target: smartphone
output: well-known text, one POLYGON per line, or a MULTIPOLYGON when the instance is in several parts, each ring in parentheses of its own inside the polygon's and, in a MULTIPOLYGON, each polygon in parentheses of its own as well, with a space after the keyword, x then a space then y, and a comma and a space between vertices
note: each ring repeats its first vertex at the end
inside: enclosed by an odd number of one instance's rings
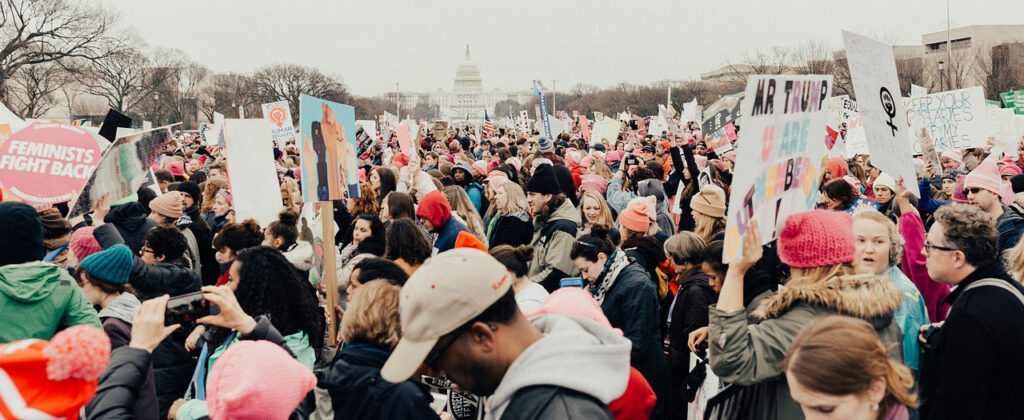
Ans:
POLYGON ((560 280, 559 286, 560 288, 569 287, 584 288, 584 283, 582 277, 568 277, 560 280))
POLYGON ((191 323, 198 319, 208 315, 215 315, 220 313, 219 309, 216 304, 213 304, 203 298, 203 292, 195 292, 182 295, 176 296, 169 299, 165 312, 165 325, 184 324, 191 323))

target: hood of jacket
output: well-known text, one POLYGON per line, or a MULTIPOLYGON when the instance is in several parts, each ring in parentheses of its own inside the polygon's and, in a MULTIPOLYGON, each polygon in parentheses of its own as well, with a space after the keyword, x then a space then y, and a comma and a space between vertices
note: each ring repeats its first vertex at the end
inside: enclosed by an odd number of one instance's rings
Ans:
POLYGON ((134 232, 138 230, 146 224, 147 216, 148 213, 141 203, 135 202, 131 202, 117 207, 113 207, 104 219, 104 222, 116 225, 130 232, 134 232))
POLYGON ((48 298, 59 281, 74 281, 71 277, 55 264, 36 261, 27 263, 6 265, 0 268, 0 292, 15 301, 22 303, 34 303, 48 298))
POLYGON ((829 308, 844 315, 860 318, 869 322, 877 328, 884 328, 891 320, 893 315, 903 300, 903 295, 887 276, 868 274, 835 276, 824 281, 810 284, 789 282, 786 288, 780 290, 762 302, 759 308, 752 314, 761 319, 776 318, 798 303, 802 303, 829 308))
POLYGON ((289 262, 298 269, 302 271, 310 270, 313 253, 312 245, 305 241, 299 241, 294 244, 286 251, 282 252, 289 262))
POLYGON ((545 314, 531 317, 530 322, 544 333, 544 337, 531 345, 510 365, 500 383, 492 395, 486 398, 483 403, 491 417, 500 418, 516 391, 526 387, 538 385, 554 385, 570 389, 593 396, 606 404, 620 397, 625 391, 629 379, 631 342, 615 331, 594 321, 558 315, 545 314))
POLYGON ((553 222, 562 219, 574 222, 578 227, 581 223, 581 219, 578 210, 574 207, 569 199, 566 199, 561 205, 552 212, 545 222, 545 224, 553 222))
POLYGON ((452 213, 450 204, 440 191, 435 190, 425 195, 417 207, 416 212, 416 216, 425 218, 433 225, 435 230, 439 228, 452 217, 452 213))
POLYGON ((101 309, 97 316, 100 318, 116 318, 132 325, 134 310, 142 304, 135 295, 131 293, 122 293, 112 301, 106 307, 101 309))

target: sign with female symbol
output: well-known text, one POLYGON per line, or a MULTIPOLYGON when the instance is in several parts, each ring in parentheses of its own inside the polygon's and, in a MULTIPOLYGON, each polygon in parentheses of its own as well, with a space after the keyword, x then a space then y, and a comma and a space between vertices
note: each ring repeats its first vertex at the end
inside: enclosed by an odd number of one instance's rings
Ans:
POLYGON ((265 118, 273 122, 272 139, 277 145, 284 145, 295 138, 295 132, 292 121, 289 105, 287 101, 279 101, 277 102, 262 104, 262 110, 265 118))

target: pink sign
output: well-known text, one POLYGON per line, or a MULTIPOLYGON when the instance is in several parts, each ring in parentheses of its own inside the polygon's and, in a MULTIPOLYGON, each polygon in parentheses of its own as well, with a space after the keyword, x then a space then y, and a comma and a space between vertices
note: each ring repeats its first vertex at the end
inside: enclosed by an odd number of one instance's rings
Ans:
POLYGON ((410 130, 410 126, 406 123, 398 126, 396 131, 396 135, 398 140, 401 152, 409 156, 411 151, 410 130))
POLYGON ((35 123, 12 135, 0 148, 0 183, 9 191, 22 200, 31 204, 50 204, 70 201, 83 187, 98 163, 102 154, 95 138, 92 134, 80 128, 60 123, 35 123))
POLYGON ((589 141, 591 137, 591 131, 586 117, 580 114, 579 119, 579 126, 581 130, 583 136, 585 140, 589 141))

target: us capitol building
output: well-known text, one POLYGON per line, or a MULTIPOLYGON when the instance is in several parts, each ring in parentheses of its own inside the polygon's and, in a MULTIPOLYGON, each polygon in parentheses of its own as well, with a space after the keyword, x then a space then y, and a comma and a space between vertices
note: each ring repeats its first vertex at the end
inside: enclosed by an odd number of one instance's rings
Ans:
MULTIPOLYGON (((471 59, 470 50, 467 44, 464 61, 457 68, 452 91, 437 90, 433 92, 425 93, 401 92, 401 111, 403 115, 417 105, 423 103, 439 106, 440 118, 452 121, 482 121, 484 117, 484 109, 488 112, 492 121, 509 115, 507 111, 494 115, 496 104, 501 101, 512 100, 522 105, 528 103, 536 96, 532 90, 528 89, 512 92, 508 92, 497 89, 485 92, 482 85, 482 80, 478 67, 471 59)), ((386 96, 394 98, 394 94, 386 96)))

